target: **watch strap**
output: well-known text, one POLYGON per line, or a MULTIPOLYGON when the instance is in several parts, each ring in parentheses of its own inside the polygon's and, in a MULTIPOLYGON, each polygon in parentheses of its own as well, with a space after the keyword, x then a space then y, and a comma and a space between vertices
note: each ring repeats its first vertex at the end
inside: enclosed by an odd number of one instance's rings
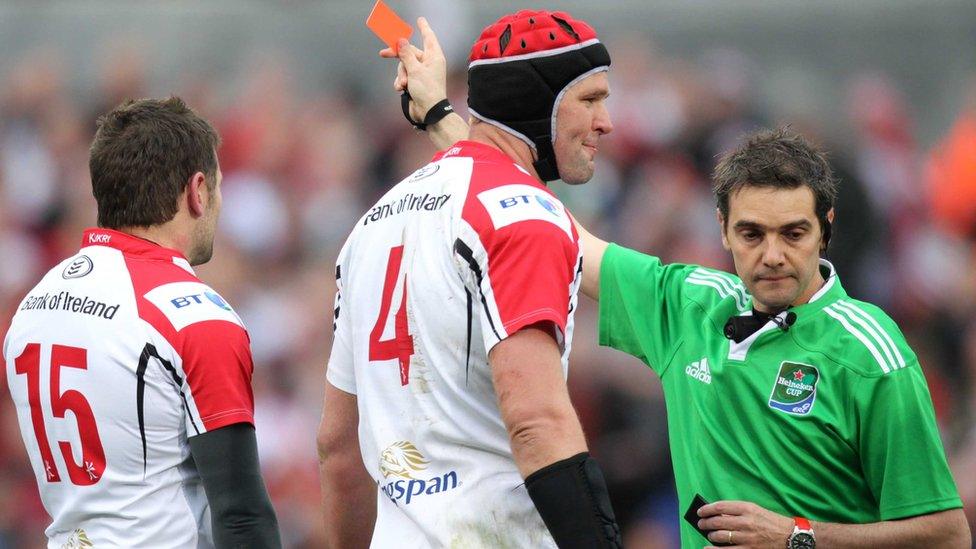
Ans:
POLYGON ((452 112, 454 112, 453 108, 448 99, 443 99, 430 108, 426 114, 423 121, 417 122, 411 118, 409 110, 409 105, 412 98, 408 91, 404 90, 401 95, 401 106, 404 116, 411 125, 416 129, 420 131, 426 131, 428 126, 435 124, 452 112))
POLYGON ((794 517, 794 527, 793 532, 787 537, 786 546, 787 549, 813 549, 816 545, 816 541, 815 534, 812 528, 811 522, 807 519, 802 517, 794 517))

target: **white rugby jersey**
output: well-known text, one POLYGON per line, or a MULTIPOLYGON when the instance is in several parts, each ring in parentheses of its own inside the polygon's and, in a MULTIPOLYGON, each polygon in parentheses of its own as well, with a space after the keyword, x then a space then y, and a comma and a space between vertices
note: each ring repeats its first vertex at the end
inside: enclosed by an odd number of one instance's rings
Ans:
MULTIPOLYGON (((496 148, 463 140, 394 187, 360 219, 337 259, 335 337, 327 377, 339 389, 357 395, 360 421, 359 436, 364 464, 378 485, 378 512, 372 547, 556 547, 529 497, 512 456, 509 439, 497 405, 487 355, 495 344, 529 324, 549 320, 560 328, 563 371, 567 369, 582 262, 578 236, 566 210, 554 194, 496 148)), ((525 364, 526 375, 531 375, 533 364, 525 364)))
POLYGON ((213 547, 209 508, 201 481, 189 453, 187 438, 237 422, 253 423, 252 368, 248 336, 239 317, 217 293, 197 279, 185 257, 174 251, 121 232, 92 228, 85 232, 81 250, 52 269, 20 303, 4 343, 7 379, 16 407, 20 427, 45 507, 53 521, 46 531, 49 547, 213 547))

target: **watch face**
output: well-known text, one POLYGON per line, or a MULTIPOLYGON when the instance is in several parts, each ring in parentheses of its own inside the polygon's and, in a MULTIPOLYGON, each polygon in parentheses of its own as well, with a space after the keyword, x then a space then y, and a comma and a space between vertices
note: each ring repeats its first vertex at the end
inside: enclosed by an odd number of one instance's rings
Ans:
POLYGON ((791 536, 788 548, 791 549, 815 549, 815 540, 812 535, 804 532, 797 532, 791 536))

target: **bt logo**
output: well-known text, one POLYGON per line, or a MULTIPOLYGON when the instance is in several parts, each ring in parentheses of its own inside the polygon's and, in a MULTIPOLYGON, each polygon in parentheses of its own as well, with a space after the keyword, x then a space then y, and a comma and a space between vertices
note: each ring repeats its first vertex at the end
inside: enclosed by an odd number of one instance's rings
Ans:
POLYGON ((526 204, 530 203, 528 195, 517 195, 519 196, 510 197, 500 200, 499 203, 502 208, 508 208, 516 206, 522 203, 526 204))
POLYGON ((535 198, 538 203, 550 213, 557 216, 559 215, 558 209, 555 203, 550 199, 536 194, 535 198))
POLYGON ((232 310, 228 303, 213 291, 207 291, 202 294, 193 294, 172 299, 169 301, 178 309, 188 306, 205 303, 202 297, 204 297, 211 303, 225 310, 232 310))
POLYGON ((532 204, 532 198, 547 211, 552 214, 558 216, 559 212, 555 203, 550 199, 537 195, 516 195, 514 196, 505 198, 499 201, 499 205, 504 209, 510 208, 524 204, 532 204))

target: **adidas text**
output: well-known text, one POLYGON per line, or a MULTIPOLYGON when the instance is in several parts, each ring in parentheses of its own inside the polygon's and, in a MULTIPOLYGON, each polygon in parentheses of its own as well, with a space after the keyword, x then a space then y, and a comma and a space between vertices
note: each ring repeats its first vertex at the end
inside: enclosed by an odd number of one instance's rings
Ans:
POLYGON ((706 357, 702 359, 692 363, 685 368, 686 374, 706 384, 710 384, 712 378, 706 357))

